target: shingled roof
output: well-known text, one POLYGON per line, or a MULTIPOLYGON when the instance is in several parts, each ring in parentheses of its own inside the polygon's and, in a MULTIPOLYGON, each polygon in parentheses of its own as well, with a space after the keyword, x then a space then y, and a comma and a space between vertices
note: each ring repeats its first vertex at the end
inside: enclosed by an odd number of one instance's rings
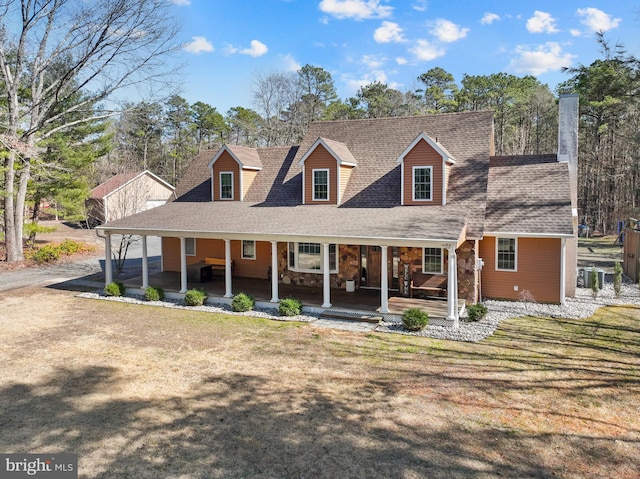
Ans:
POLYGON ((119 188, 129 181, 141 174, 138 170, 137 172, 133 172, 123 173, 115 175, 108 180, 100 184, 90 191, 89 198, 96 199, 103 199, 103 198, 119 188))

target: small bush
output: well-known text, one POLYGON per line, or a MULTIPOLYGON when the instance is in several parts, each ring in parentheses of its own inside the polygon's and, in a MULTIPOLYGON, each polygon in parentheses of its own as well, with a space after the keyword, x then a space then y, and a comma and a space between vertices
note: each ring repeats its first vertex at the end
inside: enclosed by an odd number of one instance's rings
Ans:
POLYGON ((467 311, 468 317, 470 321, 478 321, 484 318, 488 312, 487 307, 481 303, 477 303, 467 307, 467 311))
POLYGON ((296 316, 301 314, 302 310, 302 303, 300 300, 292 298, 287 298, 281 300, 279 304, 279 312, 280 316, 296 316))
POLYGON ((123 283, 117 282, 112 282, 107 284, 104 289, 105 295, 110 296, 114 296, 119 297, 125 295, 125 287, 123 283))
POLYGON ((206 293, 200 289, 189 289, 185 295, 184 299, 186 306, 202 306, 204 303, 207 297, 206 293))
POLYGON ((75 241, 68 239, 64 239, 62 243, 58 247, 61 254, 67 255, 71 255, 77 253, 82 250, 82 245, 75 241))
POLYGON ((232 301, 231 307, 234 312, 244 312, 252 310, 254 306, 255 302, 253 298, 249 295, 245 293, 240 293, 235 295, 232 301))
POLYGON ((592 294, 592 296, 595 300, 598 294, 600 285, 599 286, 598 273, 597 268, 593 267, 591 268, 590 275, 592 294))
POLYGON ((147 301, 161 301, 163 300, 165 296, 164 291, 161 287, 151 287, 151 286, 145 289, 145 297, 147 301))
POLYGON ((58 247, 51 245, 47 244, 38 249, 32 253, 31 252, 30 258, 38 263, 45 263, 52 262, 58 260, 60 256, 60 252, 58 247))
POLYGON ((615 297, 618 298, 620 297, 622 285, 623 270, 619 261, 616 261, 614 267, 613 285, 614 289, 615 297))
POLYGON ((410 331, 418 331, 422 329, 427 326, 429 318, 428 313, 416 308, 411 308, 404 311, 402 319, 403 324, 406 329, 410 331))

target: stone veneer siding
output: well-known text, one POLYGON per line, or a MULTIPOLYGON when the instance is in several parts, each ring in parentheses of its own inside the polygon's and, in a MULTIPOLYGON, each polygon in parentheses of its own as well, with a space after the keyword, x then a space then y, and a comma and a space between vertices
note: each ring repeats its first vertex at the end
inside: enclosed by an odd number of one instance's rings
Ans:
MULTIPOLYGON (((338 269, 338 273, 334 273, 330 274, 331 288, 344 289, 346 281, 352 279, 356 280, 356 287, 358 287, 360 276, 359 272, 360 266, 360 245, 338 245, 337 253, 338 269)), ((278 245, 278 270, 281 283, 288 284, 323 287, 323 273, 308 273, 289 270, 288 265, 288 243, 280 242, 278 245)))

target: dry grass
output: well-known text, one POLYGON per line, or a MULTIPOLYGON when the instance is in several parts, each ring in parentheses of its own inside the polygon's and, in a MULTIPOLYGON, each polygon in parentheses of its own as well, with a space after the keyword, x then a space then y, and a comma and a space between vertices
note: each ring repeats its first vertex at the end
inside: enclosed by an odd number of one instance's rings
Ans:
POLYGON ((394 335, 348 333, 298 324, 78 299, 66 292, 34 289, 0 295, 0 364, 4 365, 0 391, 0 450, 4 452, 78 452, 81 477, 114 478, 492 478, 496 477, 637 478, 640 467, 640 309, 623 307, 601 310, 595 317, 583 321, 534 318, 506 321, 495 336, 477 345, 394 335))

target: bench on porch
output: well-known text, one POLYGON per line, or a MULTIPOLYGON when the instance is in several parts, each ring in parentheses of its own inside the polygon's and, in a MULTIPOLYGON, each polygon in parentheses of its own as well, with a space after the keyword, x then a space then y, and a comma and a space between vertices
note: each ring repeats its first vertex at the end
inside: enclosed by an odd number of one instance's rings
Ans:
MULTIPOLYGON (((220 271, 224 274, 226 263, 225 258, 205 257, 203 262, 211 267, 211 270, 220 271)), ((233 272, 233 260, 231 260, 231 269, 233 272)))
POLYGON ((447 276, 445 275, 426 274, 417 272, 412 274, 410 285, 410 297, 413 297, 414 290, 427 292, 430 296, 443 296, 447 289, 447 276))
MULTIPOLYGON (((203 261, 187 266, 187 275, 188 281, 202 283, 211 280, 213 275, 213 271, 220 271, 224 274, 226 262, 224 258, 205 257, 203 261)), ((233 270, 233 260, 231 260, 231 267, 233 270)))

